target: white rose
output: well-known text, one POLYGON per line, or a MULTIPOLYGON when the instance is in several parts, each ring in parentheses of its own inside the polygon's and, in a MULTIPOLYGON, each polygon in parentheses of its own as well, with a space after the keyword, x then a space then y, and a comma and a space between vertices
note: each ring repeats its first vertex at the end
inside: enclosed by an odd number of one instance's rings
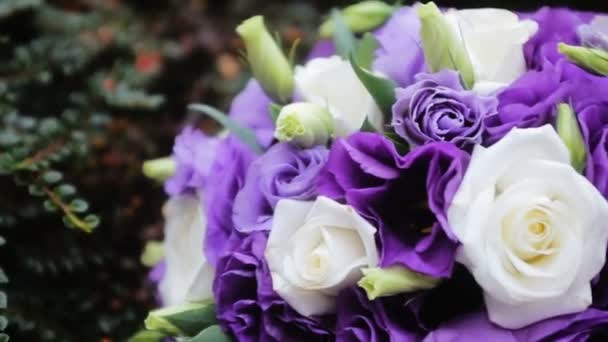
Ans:
POLYGON ((181 195, 169 199, 162 210, 165 218, 165 237, 164 244, 166 268, 165 274, 159 285, 159 291, 164 305, 169 306, 181 304, 188 300, 198 300, 212 298, 211 287, 214 271, 207 262, 202 250, 207 221, 203 209, 202 202, 199 195, 181 195))
POLYGON ((334 121, 335 136, 346 136, 360 130, 366 118, 369 118, 370 123, 377 129, 382 129, 382 115, 374 100, 365 87, 360 81, 354 72, 349 62, 338 56, 334 56, 326 58, 318 58, 310 60, 305 66, 295 66, 295 81, 297 92, 304 100, 328 107, 334 121))
POLYGON ((490 148, 475 147, 469 167, 448 211, 449 224, 461 243, 456 258, 468 268, 482 288, 490 320, 504 328, 515 329, 554 316, 583 311, 592 303, 590 280, 596 276, 604 264, 608 237, 608 204, 594 186, 570 166, 568 151, 553 128, 548 125, 540 128, 515 129, 490 148))
POLYGON ((537 32, 538 24, 532 20, 519 20, 516 14, 507 10, 488 8, 482 9, 454 10, 447 11, 446 18, 453 28, 460 36, 464 43, 473 67, 475 78, 474 91, 484 95, 492 93, 510 84, 527 71, 523 50, 523 45, 537 32))
POLYGON ((299 313, 306 316, 330 313, 335 311, 335 298, 340 290, 355 283, 362 277, 361 268, 377 266, 378 256, 374 237, 376 230, 372 225, 356 213, 352 207, 340 204, 326 197, 319 197, 313 202, 296 201, 286 199, 279 201, 276 208, 265 254, 272 277, 273 287, 278 294, 299 313))

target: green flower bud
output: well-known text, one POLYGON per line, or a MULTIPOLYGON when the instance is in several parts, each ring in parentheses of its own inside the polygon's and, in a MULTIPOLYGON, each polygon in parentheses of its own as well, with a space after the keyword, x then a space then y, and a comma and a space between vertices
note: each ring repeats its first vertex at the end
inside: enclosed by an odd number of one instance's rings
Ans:
POLYGON ((586 69, 604 76, 608 76, 608 51, 599 49, 568 45, 569 44, 561 43, 558 46, 559 52, 566 56, 572 62, 586 69))
POLYGON ((176 164, 174 160, 170 157, 165 157, 152 160, 144 161, 142 168, 143 174, 147 177, 161 182, 171 177, 175 172, 176 168, 176 164))
POLYGON ((313 103, 301 102, 290 104, 282 108, 277 119, 276 124, 275 136, 279 141, 290 142, 300 147, 307 148, 317 145, 325 145, 330 139, 333 132, 333 119, 330 113, 325 107, 313 103))
POLYGON ((440 279, 433 278, 410 270, 404 267, 398 266, 393 266, 386 268, 366 268, 362 269, 364 276, 359 280, 358 285, 366 291, 369 300, 373 300, 379 297, 390 296, 400 293, 411 292, 424 289, 429 289, 435 287, 440 281, 440 279))
POLYGON ((570 153, 571 164, 577 171, 581 172, 584 168, 586 160, 586 150, 582 134, 573 109, 569 104, 562 103, 557 106, 557 120, 556 125, 558 134, 568 149, 570 153))
MULTIPOLYGON (((355 33, 361 33, 369 31, 383 24, 394 12, 397 8, 380 1, 364 1, 345 7, 342 11, 342 16, 348 28, 355 33)), ((331 38, 334 31, 334 20, 328 19, 320 26, 319 33, 322 38, 331 38)))
POLYGON ((215 315, 215 305, 210 302, 201 302, 199 303, 189 303, 151 311, 144 322, 146 329, 162 332, 170 336, 193 336, 207 327, 217 323, 215 315))
POLYGON ((145 246, 144 250, 140 258, 141 263, 147 267, 151 267, 155 265, 164 258, 164 247, 162 242, 158 241, 148 241, 145 246))
POLYGON ((237 27, 236 31, 243 40, 246 47, 246 56, 252 70, 253 75, 258 81, 268 95, 278 102, 283 103, 287 102, 291 97, 293 93, 294 85, 293 73, 290 63, 264 25, 264 20, 262 16, 255 16, 244 21, 237 27))
POLYGON ((421 29, 420 33, 426 62, 429 67, 431 72, 437 72, 444 69, 451 69, 459 72, 464 86, 469 89, 473 87, 475 80, 474 71, 468 54, 459 33, 454 30, 448 21, 438 8, 432 1, 428 3, 417 7, 418 14, 421 24, 421 29))

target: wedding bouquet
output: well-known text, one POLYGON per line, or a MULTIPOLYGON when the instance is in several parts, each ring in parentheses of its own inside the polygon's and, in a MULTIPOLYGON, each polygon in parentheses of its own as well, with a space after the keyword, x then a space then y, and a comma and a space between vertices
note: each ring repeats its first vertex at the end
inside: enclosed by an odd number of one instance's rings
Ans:
POLYGON ((166 179, 165 188, 170 197, 164 209, 166 224, 163 260, 152 270, 163 308, 151 312, 145 323, 148 329, 192 341, 580 341, 603 335, 602 327, 608 325, 608 270, 605 266, 608 233, 608 16, 545 7, 534 13, 515 13, 500 9, 442 10, 432 3, 395 8, 378 1, 365 1, 334 12, 320 28, 321 40, 304 63, 294 66, 294 53, 285 54, 257 15, 237 27, 254 77, 232 103, 228 115, 204 104, 189 107, 222 123, 226 131, 212 137, 193 127, 186 127, 176 138, 172 157, 144 164, 147 175, 166 179))

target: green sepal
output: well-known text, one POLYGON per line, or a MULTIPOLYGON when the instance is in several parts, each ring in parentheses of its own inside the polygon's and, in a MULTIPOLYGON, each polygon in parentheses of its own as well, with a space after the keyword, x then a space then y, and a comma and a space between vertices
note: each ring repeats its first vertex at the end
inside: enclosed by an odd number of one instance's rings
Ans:
POLYGON ((229 342, 233 340, 225 333, 224 333, 219 325, 213 325, 208 327, 195 336, 187 340, 187 342, 229 342))
POLYGON ((587 155, 586 149, 582 134, 576 116, 572 107, 569 104, 561 103, 557 105, 557 112, 556 129, 560 137, 568 149, 570 154, 571 164, 578 172, 582 172, 585 166, 587 155))
POLYGON ((150 330, 159 331, 171 336, 193 336, 202 330, 217 323, 215 308, 215 304, 209 301, 195 303, 189 303, 151 311, 145 321, 146 329, 150 330))
POLYGON ((559 52, 566 56, 570 61, 585 69, 603 76, 608 76, 608 51, 602 50, 600 49, 569 45, 561 42, 558 46, 559 52))
POLYGON ((209 116, 215 120, 237 137, 244 143, 250 147, 255 153, 261 154, 263 151, 262 147, 258 144, 257 139, 253 131, 241 125, 222 112, 215 108, 204 104, 192 104, 188 106, 189 110, 201 113, 209 116))
POLYGON ((352 32, 346 25, 344 21, 343 17, 339 10, 333 9, 331 12, 332 19, 335 24, 335 29, 333 33, 333 39, 337 54, 341 56, 345 59, 357 50, 356 41, 355 37, 352 32))
POLYGON ((360 65, 352 54, 350 57, 350 62, 356 75, 368 91, 382 112, 386 117, 390 117, 393 105, 396 101, 395 88, 398 86, 391 80, 374 74, 370 71, 361 67, 360 65))
POLYGON ((161 332, 149 330, 143 330, 138 332, 134 335, 128 339, 128 342, 162 342, 167 336, 167 335, 161 332))

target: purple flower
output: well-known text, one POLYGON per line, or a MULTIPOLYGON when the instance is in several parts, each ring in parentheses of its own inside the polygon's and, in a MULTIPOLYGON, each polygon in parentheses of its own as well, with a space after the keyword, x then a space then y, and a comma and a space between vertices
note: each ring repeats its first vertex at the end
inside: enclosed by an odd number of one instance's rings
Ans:
POLYGON ((593 16, 591 13, 578 12, 563 8, 554 8, 544 7, 534 13, 521 15, 522 17, 532 19, 538 22, 539 29, 535 36, 530 39, 524 46, 524 52, 529 69, 541 70, 547 63, 553 64, 565 57, 556 50, 558 43, 563 42, 568 44, 579 45, 580 42, 577 33, 577 29, 579 25, 589 22, 593 16))
POLYGON ((217 150, 217 156, 211 168, 208 179, 208 183, 204 193, 204 200, 207 219, 207 227, 204 250, 207 258, 211 264, 215 265, 217 261, 226 250, 228 237, 232 234, 234 227, 232 219, 233 204, 236 195, 243 186, 245 181, 245 173, 248 167, 255 157, 254 152, 235 137, 230 136, 221 142, 217 150))
POLYGON ((392 143, 381 135, 370 133, 357 133, 347 138, 337 140, 332 147, 326 168, 319 177, 319 193, 339 201, 343 201, 354 207, 359 213, 379 229, 380 266, 399 264, 428 275, 442 277, 449 276, 452 270, 457 241, 451 232, 447 223, 446 210, 461 181, 470 155, 451 144, 442 142, 430 143, 416 148, 405 156, 400 156, 392 143))
POLYGON ((329 57, 335 54, 336 52, 334 44, 332 40, 321 40, 314 45, 309 53, 306 58, 306 62, 312 59, 317 58, 329 57))
POLYGON ((390 341, 420 341, 421 335, 411 311, 407 309, 405 304, 407 299, 402 296, 393 296, 369 301, 361 288, 352 287, 342 291, 337 298, 338 305, 337 322, 336 333, 337 331, 336 342, 350 342, 367 341, 371 342, 390 341))
POLYGON ((313 200, 317 195, 316 186, 317 176, 327 160, 328 150, 324 147, 317 147, 305 150, 301 150, 287 143, 280 143, 271 147, 267 152, 252 163, 248 170, 244 185, 235 198, 233 214, 233 221, 237 230, 244 233, 259 230, 269 230, 274 209, 279 199, 288 198, 298 200, 313 200))
POLYGON ((415 7, 403 7, 394 13, 387 23, 375 32, 375 36, 379 44, 376 54, 376 58, 373 65, 374 69, 381 72, 398 83, 401 86, 407 86, 414 82, 414 76, 419 73, 425 71, 426 67, 420 36, 420 24, 415 7))
POLYGON ((173 148, 173 158, 176 162, 176 170, 174 175, 165 182, 165 190, 168 194, 173 195, 199 190, 205 186, 210 171, 211 165, 215 157, 216 150, 219 143, 219 139, 214 137, 209 137, 199 130, 187 125, 175 139, 175 144, 173 148))
POLYGON ((608 16, 597 16, 592 20, 590 24, 580 25, 577 30, 578 37, 582 44, 589 47, 602 49, 604 50, 608 50, 608 16))
POLYGON ((416 83, 404 89, 400 88, 396 90, 397 101, 392 108, 393 113, 392 124, 397 134, 413 145, 420 145, 435 141, 445 141, 450 142, 462 148, 470 148, 481 141, 484 128, 483 121, 485 117, 496 113, 497 101, 495 97, 481 97, 471 91, 466 91, 462 86, 457 72, 447 69, 434 74, 421 73, 415 76, 416 83))
POLYGON ((229 113, 230 117, 239 123, 254 131, 258 141, 263 147, 267 147, 272 143, 274 132, 274 125, 271 119, 269 109, 271 99, 265 93, 259 84, 255 79, 251 79, 246 86, 234 99, 230 107, 229 113))
POLYGON ((426 337, 423 342, 479 341, 511 342, 530 341, 587 341, 596 328, 608 324, 608 312, 594 309, 589 309, 580 313, 553 318, 516 330, 510 330, 498 327, 489 321, 485 312, 479 312, 459 317, 441 326, 426 337))
POLYGON ((298 314, 277 295, 272 288, 272 282, 269 271, 263 256, 267 240, 266 232, 254 232, 246 236, 236 233, 230 237, 230 252, 220 259, 216 268, 216 276, 213 287, 218 320, 223 329, 231 334, 239 341, 331 341, 334 334, 325 326, 333 324, 331 318, 325 317, 306 318, 298 314))

